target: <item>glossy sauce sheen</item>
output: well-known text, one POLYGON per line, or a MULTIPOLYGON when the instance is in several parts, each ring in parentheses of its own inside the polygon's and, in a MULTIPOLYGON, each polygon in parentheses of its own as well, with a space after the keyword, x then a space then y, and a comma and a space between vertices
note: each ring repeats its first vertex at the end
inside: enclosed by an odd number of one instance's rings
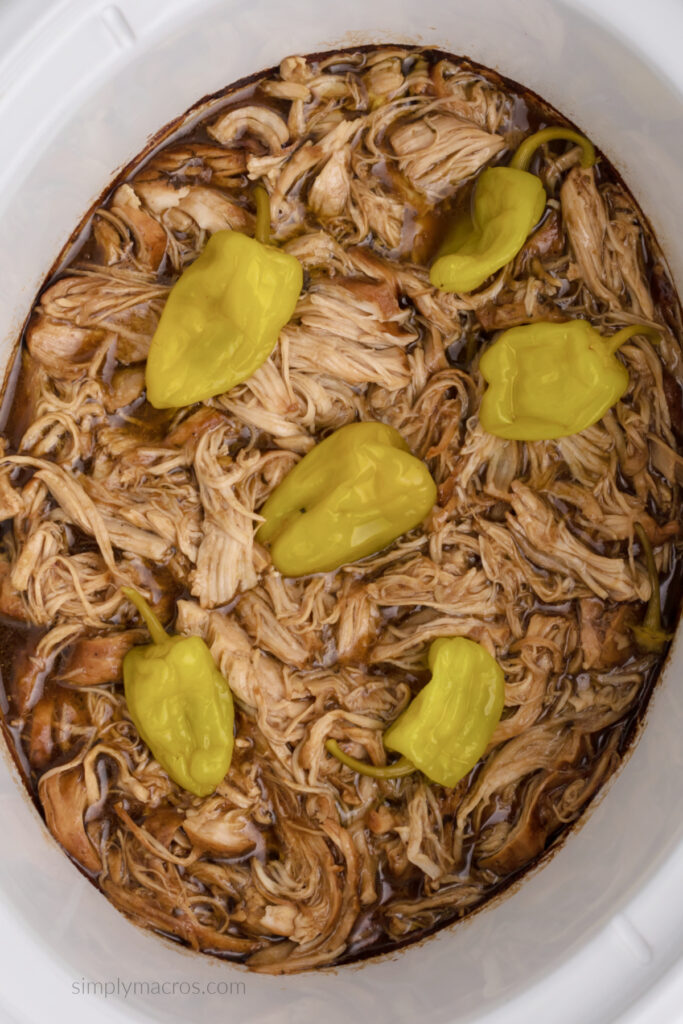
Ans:
MULTIPOLYGON (((2 672, 2 729, 37 807, 37 784, 41 774, 68 756, 58 752, 50 764, 32 765, 25 738, 30 733, 31 715, 21 704, 25 697, 16 686, 43 630, 4 617, 0 619, 0 668, 2 672)), ((396 941, 384 932, 381 922, 381 906, 398 895, 406 899, 418 899, 423 893, 424 875, 410 866, 401 880, 382 870, 382 894, 378 905, 366 909, 359 918, 346 951, 338 962, 364 958, 411 943, 454 919, 445 913, 435 926, 412 934, 404 941, 396 941)), ((466 65, 514 96, 512 126, 527 132, 548 124, 570 123, 534 94, 509 81, 465 61, 466 65)), ((466 207, 471 200, 471 187, 466 185, 458 190, 454 199, 422 218, 416 229, 413 254, 426 259, 438 246, 447 214, 466 207)), ((638 704, 627 716, 594 740, 593 749, 584 751, 586 759, 595 759, 615 729, 618 733, 618 751, 623 756, 636 735, 664 657, 651 669, 638 704)), ((654 299, 665 320, 675 324, 679 315, 677 297, 657 257, 646 247, 644 255, 654 299)), ((15 452, 26 427, 26 397, 32 384, 24 366, 20 372, 6 429, 10 451, 15 452)), ((662 584, 664 620, 670 630, 677 622, 683 578, 681 559, 676 558, 662 584)), ((140 431, 152 442, 165 438, 174 412, 156 411, 144 402, 127 411, 134 412, 140 431)), ((89 263, 97 256, 97 247, 86 218, 78 245, 65 253, 58 274, 47 279, 46 288, 72 263, 89 263)), ((235 105, 234 92, 239 90, 239 104, 249 99, 282 112, 287 105, 263 93, 255 83, 244 82, 225 90, 223 111, 235 105)), ((683 441, 683 420, 680 384, 668 375, 664 382, 673 423, 683 441)), ((174 145, 179 141, 214 143, 201 123, 185 134, 173 138, 174 145)), ((450 355, 453 366, 468 368, 473 355, 469 345, 459 345, 450 355)), ((522 873, 516 870, 494 881, 486 898, 499 894, 522 873)), ((621 183, 613 167, 601 156, 598 171, 600 181, 621 183)), ((544 856, 567 834, 567 826, 548 835, 544 856)), ((78 536, 72 550, 94 550, 94 543, 88 536, 78 536)), ((237 730, 247 736, 251 728, 249 720, 238 711, 237 730)), ((618 553, 619 543, 604 542, 599 553, 609 555, 618 553)), ((421 51, 432 64, 449 55, 436 51, 421 51)), ((415 689, 427 679, 396 674, 415 689)), ((159 281, 165 283, 172 279, 165 261, 159 269, 159 281)), ((189 596, 169 580, 170 598, 189 596)), ((150 158, 145 154, 125 172, 130 176, 150 158)), ((401 619, 401 609, 385 610, 384 617, 401 619)), ((47 675, 57 675, 68 651, 47 675)), ((108 191, 109 197, 126 177, 122 175, 108 191)), ((495 823, 497 811, 493 806, 486 823, 495 823)), ((35 679, 36 695, 47 681, 35 679)), ((122 421, 115 412, 109 419, 114 426, 122 421)), ((5 523, 2 530, 6 533, 12 525, 5 523)), ((235 441, 235 453, 243 442, 235 441)), ((268 71, 253 78, 268 77, 268 71)), ((59 684, 53 681, 49 684, 59 690, 59 684)), ((345 70, 342 56, 339 69, 345 70)))

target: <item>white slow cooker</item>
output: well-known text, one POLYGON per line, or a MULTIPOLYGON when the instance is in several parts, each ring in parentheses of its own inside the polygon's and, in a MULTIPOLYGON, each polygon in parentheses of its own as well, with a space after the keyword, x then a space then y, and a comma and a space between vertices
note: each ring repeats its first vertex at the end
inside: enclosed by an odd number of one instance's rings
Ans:
MULTIPOLYGON (((174 946, 129 924, 76 870, 46 831, 4 749, 0 758, 0 1021, 9 1022, 231 1021, 344 1024, 371 1019, 378 1024, 455 1021, 482 1024, 605 1024, 609 1022, 660 1024, 683 1020, 683 646, 679 636, 635 751, 589 819, 554 858, 503 900, 420 945, 381 960, 283 979, 262 977, 174 946)), ((581 126, 620 169, 655 228, 679 285, 683 288, 683 0, 143 0, 0 0, 0 365, 6 365, 33 296, 74 226, 120 166, 142 149, 150 135, 201 97, 291 54, 375 41, 431 44, 473 58, 533 88, 581 126)))

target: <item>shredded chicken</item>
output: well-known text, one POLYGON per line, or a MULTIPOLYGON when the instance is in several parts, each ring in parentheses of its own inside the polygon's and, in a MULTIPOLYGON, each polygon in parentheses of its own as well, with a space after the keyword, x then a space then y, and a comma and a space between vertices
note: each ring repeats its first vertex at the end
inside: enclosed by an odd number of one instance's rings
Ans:
POLYGON ((455 186, 475 173, 505 147, 505 141, 501 136, 484 131, 470 121, 457 116, 438 113, 421 113, 420 119, 398 126, 391 134, 391 145, 398 158, 399 169, 405 174, 409 181, 426 194, 430 200, 437 201, 454 191, 455 186))
POLYGON ((598 171, 578 167, 578 149, 555 142, 538 153, 539 172, 549 197, 545 217, 514 260, 476 293, 457 296, 432 289, 428 270, 444 217, 468 201, 478 171, 501 160, 548 110, 468 62, 402 46, 316 57, 289 56, 242 93, 198 111, 199 123, 153 152, 94 212, 84 243, 37 299, 27 326, 17 393, 0 450, 0 610, 15 661, 5 674, 8 721, 30 766, 48 829, 115 905, 134 920, 197 949, 244 961, 253 970, 275 975, 327 965, 422 935, 466 913, 552 847, 621 762, 625 743, 662 659, 638 648, 636 631, 652 588, 635 525, 646 530, 661 578, 679 579, 683 472, 679 308, 662 257, 636 204, 603 160, 598 171), (243 385, 184 410, 153 410, 145 400, 145 358, 169 288, 219 229, 254 233, 254 182, 269 192, 272 240, 302 262, 303 293, 269 358, 243 385), (371 557, 326 574, 288 580, 276 572, 257 535, 263 504, 282 479, 324 435, 356 420, 379 420, 396 428, 435 478, 439 499, 425 522, 371 557), (552 441, 508 442, 483 432, 477 417, 484 386, 477 359, 494 332, 517 324, 584 317, 605 334, 644 320, 659 329, 661 342, 637 335, 618 354, 629 373, 629 389, 601 421, 580 434, 552 441), (213 794, 199 799, 175 784, 144 744, 128 714, 122 682, 124 655, 148 636, 121 585, 142 591, 171 632, 204 637, 236 700, 235 746, 230 770, 213 794), (447 790, 418 773, 386 781, 360 775, 325 751, 331 737, 359 760, 387 764, 382 735, 428 680, 427 651, 442 636, 469 636, 493 654, 505 674, 505 708, 486 752, 471 774, 447 790))
POLYGON ((48 827, 52 833, 78 863, 91 872, 98 873, 101 868, 100 858, 86 831, 83 818, 88 803, 87 794, 83 786, 82 768, 78 767, 55 769, 42 775, 39 790, 40 798, 45 814, 48 827))

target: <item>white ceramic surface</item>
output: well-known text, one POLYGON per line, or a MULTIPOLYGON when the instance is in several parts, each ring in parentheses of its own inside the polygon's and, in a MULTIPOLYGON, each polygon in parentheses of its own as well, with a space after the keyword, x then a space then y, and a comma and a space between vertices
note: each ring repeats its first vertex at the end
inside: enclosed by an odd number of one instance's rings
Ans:
MULTIPOLYGON (((395 1024, 414 1021, 510 1024, 539 1020, 547 1024, 678 1021, 683 979, 683 788, 680 784, 683 767, 683 653, 680 642, 653 701, 646 728, 634 754, 590 819, 555 858, 505 901, 404 954, 361 966, 285 979, 262 978, 176 948, 131 926, 80 876, 49 836, 6 760, 0 757, 0 1021, 37 1022, 234 1020, 342 1024, 358 1019, 395 1024), (80 995, 85 980, 114 983, 162 983, 168 994, 80 995), (243 982, 244 992, 208 995, 208 985, 243 982), (197 995, 182 994, 187 984, 198 986, 197 995)), ((577 0, 345 0, 339 3, 305 0, 0 0, 0 354, 3 362, 40 282, 83 213, 121 165, 143 147, 148 136, 203 95, 291 54, 369 41, 424 42, 470 56, 536 89, 588 132, 622 171, 659 235, 679 282, 683 281, 683 68, 679 55, 683 31, 683 6, 679 1, 577 0)))

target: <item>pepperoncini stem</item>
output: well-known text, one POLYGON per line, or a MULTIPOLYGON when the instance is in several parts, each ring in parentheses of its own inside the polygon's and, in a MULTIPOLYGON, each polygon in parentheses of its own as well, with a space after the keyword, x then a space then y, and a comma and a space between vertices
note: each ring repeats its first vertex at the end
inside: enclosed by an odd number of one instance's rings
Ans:
POLYGON ((375 778, 388 779, 406 776, 416 771, 415 767, 407 758, 403 757, 393 764, 385 766, 374 766, 360 761, 344 752, 335 740, 330 739, 325 742, 325 749, 340 761, 360 774, 375 778))
POLYGON ((619 331, 608 340, 608 350, 610 354, 614 354, 625 342, 635 335, 642 334, 656 340, 660 340, 660 333, 656 329, 646 325, 635 324, 624 328, 619 331))
POLYGON ((588 139, 577 132, 560 127, 550 127, 541 130, 528 137, 521 143, 510 162, 509 167, 527 171, 533 155, 538 148, 545 143, 556 140, 565 140, 572 141, 579 145, 582 151, 581 164, 585 169, 593 165, 596 159, 594 147, 588 139))
POLYGON ((643 621, 640 625, 631 627, 638 645, 644 650, 652 652, 660 652, 672 635, 663 630, 661 619, 661 606, 659 576, 654 557, 652 547, 645 531, 640 523, 635 523, 634 528, 644 553, 649 578, 651 585, 651 594, 643 621))
POLYGON ((640 523, 635 523, 634 527, 645 556, 647 569, 652 588, 647 610, 643 625, 650 628, 661 627, 661 605, 660 600, 659 577, 651 544, 644 529, 640 523))
POLYGON ((254 197, 256 205, 256 214, 255 237, 257 241, 265 245, 270 243, 270 229, 271 219, 270 198, 266 190, 263 186, 257 185, 254 190, 254 197))
POLYGON ((122 592, 127 599, 135 606, 147 627, 154 644, 159 644, 164 643, 169 640, 169 636, 158 618, 142 595, 134 589, 129 587, 122 587, 122 592))

